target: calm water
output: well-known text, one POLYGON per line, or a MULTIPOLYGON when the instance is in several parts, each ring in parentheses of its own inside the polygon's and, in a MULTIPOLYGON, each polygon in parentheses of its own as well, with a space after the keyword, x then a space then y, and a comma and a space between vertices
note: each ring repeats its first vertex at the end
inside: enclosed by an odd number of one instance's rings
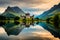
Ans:
POLYGON ((52 26, 44 22, 26 22, 28 23, 22 22, 23 23, 15 22, 9 22, 7 23, 3 23, 1 24, 0 22, 0 25, 4 28, 8 35, 17 35, 25 28, 29 28, 31 24, 32 25, 35 26, 33 25, 38 25, 42 27, 50 32, 52 32, 50 33, 57 37, 60 37, 60 33, 54 29, 53 28, 52 26))

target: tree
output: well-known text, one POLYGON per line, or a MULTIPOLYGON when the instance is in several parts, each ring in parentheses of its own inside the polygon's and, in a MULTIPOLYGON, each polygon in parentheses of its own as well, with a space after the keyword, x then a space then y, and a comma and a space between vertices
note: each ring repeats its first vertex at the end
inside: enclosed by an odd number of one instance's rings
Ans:
POLYGON ((57 15, 59 14, 55 15, 53 21, 54 19, 54 26, 57 28, 59 28, 59 15, 57 15))
POLYGON ((19 20, 20 19, 17 15, 14 19, 15 20, 19 20))

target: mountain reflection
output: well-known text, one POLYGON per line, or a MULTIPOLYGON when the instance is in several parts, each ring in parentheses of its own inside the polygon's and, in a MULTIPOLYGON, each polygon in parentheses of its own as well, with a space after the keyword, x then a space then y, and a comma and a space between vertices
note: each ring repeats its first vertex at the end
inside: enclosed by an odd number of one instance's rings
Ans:
POLYGON ((34 15, 33 16, 31 16, 29 14, 26 14, 26 16, 21 16, 21 17, 16 16, 15 18, 7 18, 3 16, 0 16, 0 26, 2 26, 5 30, 7 32, 8 35, 18 35, 23 29, 26 28, 26 27, 29 28, 30 27, 30 25, 33 25, 34 26, 36 24, 42 26, 42 27, 52 33, 55 37, 60 37, 60 32, 59 33, 60 25, 58 25, 58 27, 56 25, 60 23, 58 22, 59 20, 57 20, 57 19, 59 19, 60 16, 59 15, 56 16, 57 15, 47 18, 46 20, 43 20, 38 18, 34 18, 34 15), (56 19, 56 18, 58 18, 56 19), (56 23, 58 23, 56 24, 56 23), (56 20, 57 20, 57 21, 56 20), (59 28, 59 29, 58 29, 59 28))

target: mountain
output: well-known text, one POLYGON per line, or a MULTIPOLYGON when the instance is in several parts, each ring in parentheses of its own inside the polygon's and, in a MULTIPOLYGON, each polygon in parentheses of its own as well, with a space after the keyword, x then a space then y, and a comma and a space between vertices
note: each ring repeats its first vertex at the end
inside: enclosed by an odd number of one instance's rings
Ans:
POLYGON ((48 30, 50 33, 56 37, 59 37, 60 39, 60 2, 58 5, 54 5, 52 8, 47 11, 46 11, 42 14, 36 17, 36 18, 40 18, 41 19, 46 20, 46 23, 42 22, 41 25, 44 29, 48 30), (45 24, 42 24, 43 23, 45 24), (44 27, 45 26, 47 27, 44 27))
POLYGON ((60 2, 58 5, 54 5, 54 7, 53 7, 47 11, 46 11, 42 14, 37 16, 37 18, 45 19, 50 16, 52 16, 49 14, 52 14, 53 16, 54 12, 56 12, 60 11, 60 2))
POLYGON ((4 13, 0 15, 7 17, 10 17, 8 18, 12 17, 11 18, 17 16, 20 17, 21 15, 25 15, 25 14, 20 8, 16 6, 17 7, 12 7, 8 6, 4 13))

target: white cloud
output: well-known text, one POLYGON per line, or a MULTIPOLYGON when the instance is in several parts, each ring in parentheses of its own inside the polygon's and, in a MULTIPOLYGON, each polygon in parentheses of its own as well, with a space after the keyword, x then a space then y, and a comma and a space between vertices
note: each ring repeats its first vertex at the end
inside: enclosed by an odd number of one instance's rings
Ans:
POLYGON ((24 29, 25 31, 22 31, 19 35, 15 36, 11 35, 12 36, 8 36, 3 28, 0 28, 0 39, 4 40, 16 40, 25 39, 23 40, 28 39, 35 39, 33 40, 38 39, 36 40, 41 39, 46 40, 44 39, 49 40, 47 39, 54 40, 60 40, 60 39, 56 38, 52 35, 50 35, 52 34, 40 26, 38 25, 35 26, 31 26, 30 28, 24 29), (31 32, 27 32, 30 31, 31 28, 32 29, 31 32), (25 33, 23 33, 27 30, 29 30, 25 33), (43 31, 38 31, 41 30, 43 31), (36 30, 37 30, 37 31, 36 32, 36 30), (4 38, 5 39, 3 39, 3 38, 4 38))
MULTIPOLYGON (((32 14, 33 13, 34 14, 35 13, 35 14, 40 14, 42 11, 49 9, 54 6, 55 4, 58 4, 60 2, 60 0, 33 0, 31 1, 31 0, 0 0, 0 7, 2 7, 2 8, 7 8, 7 6, 18 6, 23 9, 23 8, 26 8, 26 10, 28 10, 27 8, 32 8, 32 9, 35 9, 36 8, 36 9, 40 9, 40 11, 32 12, 31 11, 28 11, 30 13, 32 14), (45 9, 41 11, 41 9, 45 9), (40 12, 40 13, 39 12, 40 12)), ((3 12, 4 11, 4 9, 1 9, 1 11, 0 12, 3 12)), ((29 9, 30 10, 30 9, 29 9)), ((26 11, 27 12, 27 11, 26 11)))

